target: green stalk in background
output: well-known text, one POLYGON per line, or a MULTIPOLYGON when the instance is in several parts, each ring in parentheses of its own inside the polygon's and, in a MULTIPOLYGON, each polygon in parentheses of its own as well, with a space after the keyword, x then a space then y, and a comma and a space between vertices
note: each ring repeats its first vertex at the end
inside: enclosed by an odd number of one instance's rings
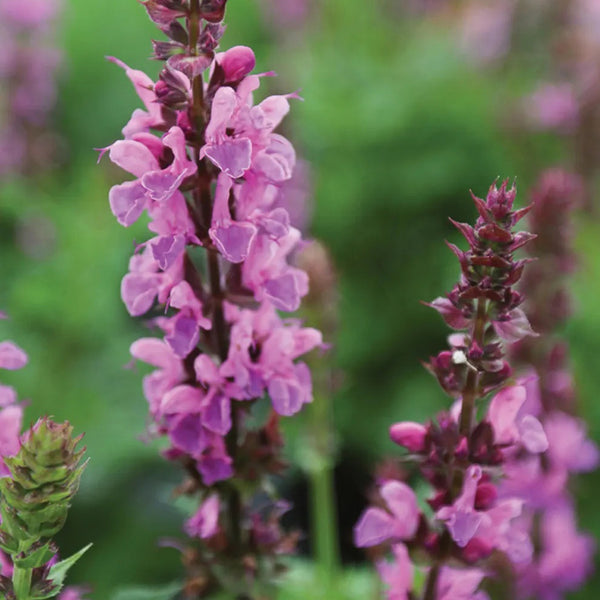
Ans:
MULTIPOLYGON (((332 397, 335 391, 335 374, 333 370, 331 356, 327 360, 321 355, 310 360, 310 367, 313 374, 313 387, 314 401, 308 410, 309 420, 308 450, 303 466, 309 477, 311 514, 311 530, 313 538, 313 550, 319 580, 325 591, 330 590, 335 582, 340 570, 339 541, 333 472, 336 461, 332 397)), ((310 279, 310 292, 305 300, 306 312, 310 314, 310 321, 323 332, 324 339, 330 342, 334 339, 337 328, 336 312, 337 306, 337 293, 334 269, 327 251, 320 243, 313 241, 302 253, 299 259, 302 268, 306 270, 310 279)))

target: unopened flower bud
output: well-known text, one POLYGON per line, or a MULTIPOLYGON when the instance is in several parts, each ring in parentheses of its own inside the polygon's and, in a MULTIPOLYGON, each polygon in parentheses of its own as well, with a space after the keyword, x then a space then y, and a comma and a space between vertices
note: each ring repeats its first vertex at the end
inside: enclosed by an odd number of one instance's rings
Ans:
POLYGON ((232 82, 239 81, 254 69, 256 62, 254 52, 249 47, 243 46, 235 46, 223 53, 218 59, 218 61, 224 72, 225 82, 232 82))
MULTIPOLYGON (((21 553, 33 547, 42 546, 63 527, 71 500, 78 488, 80 479, 85 463, 81 463, 84 451, 75 449, 82 436, 73 438, 73 427, 67 422, 60 425, 44 417, 22 436, 20 451, 13 457, 4 458, 11 475, 0 480, 0 508, 2 515, 2 530, 7 536, 7 544, 16 546, 21 553)), ((40 565, 29 565, 33 567, 43 565, 49 559, 40 551, 40 565)))
POLYGON ((411 452, 417 453, 425 450, 426 443, 427 429, 421 424, 414 422, 400 422, 390 426, 390 437, 393 442, 406 448, 411 452))

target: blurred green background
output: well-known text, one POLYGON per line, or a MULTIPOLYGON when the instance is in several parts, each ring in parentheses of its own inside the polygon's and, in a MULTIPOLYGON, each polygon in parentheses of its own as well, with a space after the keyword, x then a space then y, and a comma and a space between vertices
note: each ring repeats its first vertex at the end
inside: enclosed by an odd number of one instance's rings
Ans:
MULTIPOLYGON (((386 436, 389 423, 404 419, 426 419, 448 402, 419 363, 444 346, 447 330, 435 313, 419 304, 448 290, 457 277, 457 265, 442 240, 459 240, 446 219, 472 220, 475 214, 467 190, 483 195, 495 177, 516 177, 522 204, 539 170, 568 160, 568 148, 549 135, 530 136, 526 144, 502 125, 504 108, 538 77, 535 62, 501 72, 476 69, 463 60, 448 29, 434 22, 404 20, 377 3, 348 0, 328 0, 304 29, 275 31, 256 0, 229 0, 224 48, 242 43, 256 49, 258 71, 276 70, 280 77, 266 82, 265 93, 300 90, 305 102, 295 102, 285 129, 312 167, 315 205, 312 232, 330 248, 339 275, 340 325, 335 361, 344 378, 334 400, 339 466, 335 475, 340 494, 341 541, 346 559, 358 560, 349 549, 352 524, 357 516, 376 460, 396 451, 386 436)), ((32 399, 26 413, 29 422, 44 412, 72 422, 85 436, 91 462, 60 544, 66 554, 91 541, 96 545, 74 569, 72 581, 91 583, 95 600, 107 600, 120 585, 171 582, 180 572, 178 552, 156 546, 157 538, 180 536, 181 517, 168 500, 180 474, 157 456, 157 446, 143 442, 146 414, 140 368, 127 369, 129 345, 146 331, 129 317, 120 301, 119 286, 135 241, 145 239, 143 227, 126 230, 117 224, 107 205, 108 188, 124 177, 106 162, 96 167, 96 148, 111 144, 139 101, 121 69, 103 59, 110 54, 155 76, 159 65, 148 60, 151 38, 160 36, 135 0, 66 1, 58 41, 65 54, 55 126, 64 139, 61 169, 33 181, 5 180, 0 187, 0 305, 12 318, 2 323, 1 339, 13 339, 30 354, 28 367, 3 379, 17 386, 21 398, 32 399)), ((574 285, 577 312, 565 332, 571 344, 581 406, 594 439, 599 439, 600 407, 595 398, 600 385, 600 313, 597 299, 600 294, 600 217, 587 215, 579 222, 577 244, 583 254, 574 285)), ((583 525, 596 535, 600 530, 596 500, 600 487, 598 475, 586 475, 576 483, 583 525)), ((339 597, 370 598, 371 581, 359 571, 345 571, 339 597)), ((304 526, 305 484, 301 470, 293 467, 285 485, 300 508, 294 519, 304 526)), ((301 418, 290 432, 290 459, 296 463, 303 439, 301 418)), ((287 583, 290 597, 308 581, 299 566, 287 583)), ((598 577, 575 597, 593 599, 600 593, 598 577)))

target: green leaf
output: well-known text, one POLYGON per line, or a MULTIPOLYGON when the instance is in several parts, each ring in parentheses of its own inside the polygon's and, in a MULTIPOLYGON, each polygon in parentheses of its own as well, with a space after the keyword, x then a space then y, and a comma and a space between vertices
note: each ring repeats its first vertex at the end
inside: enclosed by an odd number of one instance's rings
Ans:
POLYGON ((36 568, 45 565, 52 557, 55 553, 55 547, 54 549, 50 547, 49 543, 47 543, 32 552, 30 552, 22 558, 19 558, 18 555, 13 556, 13 563, 18 566, 24 568, 36 568))
POLYGON ((156 586, 152 587, 144 586, 138 586, 123 588, 119 590, 112 596, 111 600, 172 600, 175 596, 183 587, 182 582, 173 582, 162 586, 156 586))
POLYGON ((50 569, 48 578, 57 586, 62 587, 67 573, 68 571, 93 544, 90 543, 86 546, 76 553, 65 559, 60 561, 52 566, 50 569))

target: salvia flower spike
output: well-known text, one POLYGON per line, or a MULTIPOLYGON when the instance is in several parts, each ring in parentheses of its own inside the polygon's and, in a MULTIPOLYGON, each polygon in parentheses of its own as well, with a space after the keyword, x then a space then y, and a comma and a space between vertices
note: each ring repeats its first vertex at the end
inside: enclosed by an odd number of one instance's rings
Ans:
POLYGON ((120 224, 129 227, 146 212, 152 237, 138 247, 120 287, 123 300, 131 316, 152 315, 151 324, 161 331, 161 338, 143 338, 131 345, 131 355, 157 369, 143 380, 152 420, 150 433, 168 439, 165 457, 183 466, 188 478, 177 491, 194 498, 197 506, 184 528, 195 544, 183 553, 188 574, 184 593, 191 597, 224 589, 238 595, 263 581, 269 582, 278 571, 277 555, 291 550, 293 538, 281 532, 277 521, 284 511, 272 498, 267 478, 282 471, 280 418, 294 415, 312 400, 312 377, 303 355, 322 344, 321 333, 279 313, 296 311, 308 290, 308 275, 289 261, 302 242, 280 193, 293 176, 297 157, 291 142, 275 131, 298 94, 272 95, 255 104, 254 95, 269 73, 253 74, 256 61, 253 51, 244 45, 217 52, 224 29, 225 0, 148 0, 143 3, 150 18, 170 40, 153 42, 154 58, 165 63, 157 81, 115 59, 109 59, 124 69, 146 109, 135 109, 120 139, 104 150, 113 162, 135 177, 111 188, 109 195, 110 208, 120 224), (265 415, 256 424, 255 413, 265 415))
POLYGON ((378 561, 378 569, 388 588, 388 599, 393 600, 421 597, 425 600, 488 599, 488 594, 478 588, 485 577, 500 579, 500 571, 492 556, 504 555, 509 564, 521 564, 531 559, 533 549, 531 541, 519 518, 523 511, 523 499, 500 493, 499 483, 505 466, 515 455, 537 456, 548 448, 548 442, 541 424, 534 416, 522 410, 527 400, 527 390, 522 384, 510 384, 511 369, 506 359, 506 344, 535 334, 521 308, 523 297, 513 288, 520 279, 527 261, 515 258, 515 252, 536 236, 514 229, 529 209, 513 210, 516 188, 503 181, 500 186, 492 185, 485 199, 472 196, 479 216, 475 225, 453 222, 469 244, 466 252, 449 243, 460 264, 461 278, 448 294, 429 303, 455 332, 449 336, 450 348, 431 358, 427 367, 453 401, 452 407, 425 425, 412 422, 395 423, 390 429, 391 440, 408 450, 407 460, 415 463, 433 491, 427 500, 429 511, 422 508, 413 490, 404 483, 389 477, 380 482, 377 505, 366 510, 355 527, 355 544, 360 547, 388 548, 392 550, 394 562, 378 561), (493 390, 494 394, 484 415, 478 420, 476 410, 493 390), (415 571, 422 573, 423 590, 415 589, 415 571))

